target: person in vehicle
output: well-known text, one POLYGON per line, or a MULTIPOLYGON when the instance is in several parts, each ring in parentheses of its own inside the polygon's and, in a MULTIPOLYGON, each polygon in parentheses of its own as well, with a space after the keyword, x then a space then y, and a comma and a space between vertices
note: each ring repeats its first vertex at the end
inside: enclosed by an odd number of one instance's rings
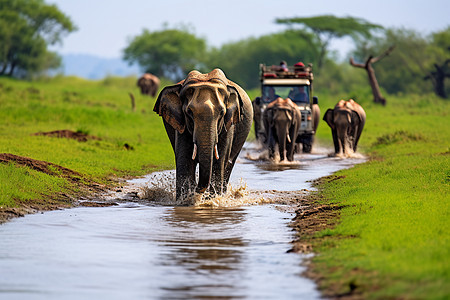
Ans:
POLYGON ((288 72, 288 67, 286 61, 281 61, 280 64, 280 71, 284 72, 288 72))
POLYGON ((274 87, 268 86, 266 88, 265 86, 264 101, 265 102, 271 102, 279 97, 281 97, 275 93, 275 91, 274 87))
POLYGON ((306 103, 309 102, 308 95, 305 90, 305 87, 303 86, 295 86, 292 91, 291 90, 288 97, 295 102, 302 102, 306 103))

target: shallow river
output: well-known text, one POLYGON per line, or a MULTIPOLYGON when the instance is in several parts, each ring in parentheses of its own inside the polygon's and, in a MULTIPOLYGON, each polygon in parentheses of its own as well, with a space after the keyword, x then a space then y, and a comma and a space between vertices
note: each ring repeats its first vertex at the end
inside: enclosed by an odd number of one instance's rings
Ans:
MULTIPOLYGON (((121 202, 118 206, 99 208, 83 207, 37 214, 19 218, 0 226, 0 299, 243 299, 319 299, 320 295, 313 282, 301 276, 304 269, 302 263, 303 255, 286 252, 290 249, 294 234, 288 226, 294 215, 291 208, 281 204, 250 205, 228 208, 205 208, 147 205, 140 202, 121 202)), ((361 162, 363 159, 350 159, 328 158, 325 151, 308 155, 296 155, 297 164, 277 165, 266 162, 258 162, 248 159, 256 154, 251 144, 247 146, 235 167, 231 181, 236 185, 245 181, 249 195, 265 190, 289 191, 311 188, 309 181, 361 162)), ((147 178, 132 180, 133 184, 146 184, 147 178)))

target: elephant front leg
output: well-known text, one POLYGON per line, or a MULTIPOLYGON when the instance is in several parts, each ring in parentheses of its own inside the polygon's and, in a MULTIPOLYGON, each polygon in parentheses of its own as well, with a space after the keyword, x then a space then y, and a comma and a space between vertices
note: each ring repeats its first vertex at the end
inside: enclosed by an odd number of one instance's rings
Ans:
POLYGON ((181 135, 177 133, 177 137, 175 145, 176 173, 176 199, 179 200, 184 199, 188 197, 194 193, 196 187, 195 172, 196 166, 196 162, 192 159, 193 143, 191 142, 192 138, 187 137, 185 133, 181 135))
POLYGON ((210 188, 209 192, 214 195, 218 194, 219 195, 225 192, 226 192, 226 188, 224 188, 224 164, 223 159, 220 159, 213 164, 212 169, 212 175, 210 188))
POLYGON ((335 154, 339 154, 340 152, 340 143, 338 139, 337 132, 336 130, 332 130, 333 143, 334 143, 335 154))
POLYGON ((298 128, 294 126, 290 128, 289 133, 289 134, 291 141, 286 143, 286 157, 288 161, 293 161, 294 159, 295 142, 297 137, 298 128))
POLYGON ((274 132, 271 128, 268 133, 268 147, 269 157, 270 159, 274 159, 275 154, 275 150, 276 144, 277 144, 276 139, 274 135, 274 132))
POLYGON ((226 176, 226 166, 227 166, 231 151, 231 146, 233 139, 233 130, 231 129, 227 132, 222 132, 219 136, 218 147, 217 145, 218 153, 218 160, 215 156, 214 161, 212 168, 212 174, 210 192, 216 194, 220 194, 225 193, 227 189, 227 185, 229 177, 226 176))

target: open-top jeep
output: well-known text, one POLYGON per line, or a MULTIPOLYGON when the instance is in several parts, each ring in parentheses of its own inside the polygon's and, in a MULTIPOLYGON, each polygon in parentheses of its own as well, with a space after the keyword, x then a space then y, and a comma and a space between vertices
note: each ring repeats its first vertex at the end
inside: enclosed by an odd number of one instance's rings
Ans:
POLYGON ((314 137, 320 117, 320 113, 317 98, 312 96, 313 88, 313 79, 312 64, 306 66, 300 62, 292 66, 267 66, 263 64, 260 65, 261 97, 257 97, 253 102, 254 109, 255 133, 257 139, 264 144, 266 139, 262 116, 268 104, 279 97, 284 99, 289 98, 296 103, 301 114, 301 121, 296 142, 302 144, 302 151, 310 154, 314 137))

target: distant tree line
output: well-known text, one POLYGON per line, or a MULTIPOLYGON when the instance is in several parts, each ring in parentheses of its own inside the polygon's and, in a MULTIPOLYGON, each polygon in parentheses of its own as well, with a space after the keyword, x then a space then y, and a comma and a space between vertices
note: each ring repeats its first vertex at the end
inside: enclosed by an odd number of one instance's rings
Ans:
POLYGON ((124 59, 130 63, 138 63, 144 71, 167 77, 175 81, 183 78, 189 70, 196 69, 206 72, 218 66, 232 79, 248 89, 256 88, 259 83, 258 75, 260 63, 277 64, 283 59, 291 65, 299 61, 313 64, 316 75, 316 87, 332 93, 355 93, 363 88, 368 89, 367 75, 363 71, 351 67, 349 60, 350 56, 354 63, 365 63, 369 57, 376 57, 395 46, 395 51, 389 51, 389 56, 378 62, 373 67, 380 89, 390 94, 405 93, 421 93, 434 92, 445 99, 449 91, 443 83, 450 74, 450 27, 425 37, 414 30, 390 28, 385 29, 381 26, 353 17, 339 18, 332 16, 321 16, 309 18, 276 19, 277 23, 288 27, 278 33, 270 34, 255 38, 250 38, 223 45, 218 48, 208 48, 206 40, 197 36, 187 28, 167 29, 151 32, 147 30, 132 39, 129 45, 124 51, 124 59), (329 49, 330 40, 349 36, 353 41, 355 47, 344 62, 340 60, 329 49))
MULTIPOLYGON (((362 70, 351 66, 348 59, 352 58, 353 66, 361 66, 394 46, 396 51, 389 51, 389 55, 373 65, 373 78, 376 74, 379 96, 382 91, 390 94, 401 93, 410 93, 433 92, 445 99, 450 91, 445 85, 446 80, 450 75, 450 27, 426 36, 410 29, 384 28, 380 25, 370 23, 360 18, 348 17, 341 18, 330 15, 305 18, 291 18, 274 20, 280 27, 280 32, 241 40, 225 44, 220 47, 209 47, 205 39, 197 36, 188 27, 170 28, 166 26, 160 30, 152 31, 145 29, 131 40, 123 52, 123 59, 131 64, 137 63, 143 72, 147 72, 176 81, 182 79, 190 70, 195 69, 205 72, 217 67, 223 69, 226 74, 245 88, 250 89, 255 88, 259 85, 258 75, 260 63, 278 65, 282 59, 291 65, 300 61, 313 64, 316 77, 315 87, 333 94, 346 93, 359 93, 368 87, 367 76, 362 70), (329 48, 331 40, 350 37, 354 43, 354 48, 345 61, 340 60, 329 48)), ((61 42, 63 37, 77 29, 69 17, 65 15, 54 5, 48 5, 42 0, 0 0, 0 76, 28 77, 60 66, 61 58, 55 53, 48 50, 48 46, 61 42)))

